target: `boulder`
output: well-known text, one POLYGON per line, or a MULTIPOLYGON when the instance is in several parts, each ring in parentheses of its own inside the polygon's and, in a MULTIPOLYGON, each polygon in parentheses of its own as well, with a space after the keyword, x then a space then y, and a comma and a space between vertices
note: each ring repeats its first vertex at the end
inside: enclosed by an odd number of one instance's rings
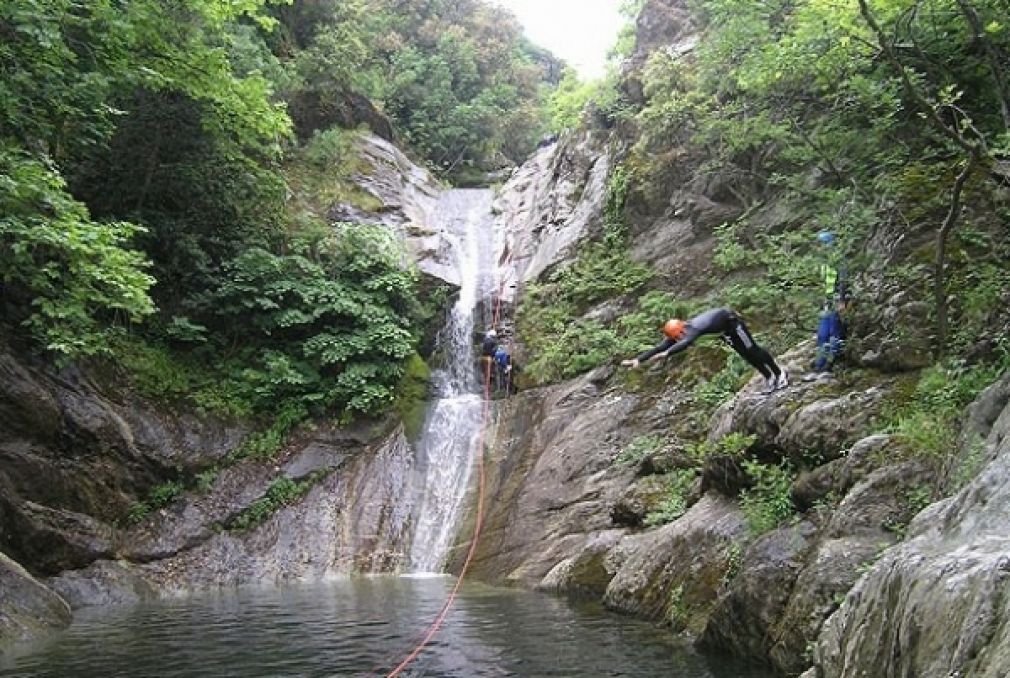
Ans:
MULTIPOLYGON (((494 437, 500 442, 491 449, 486 464, 486 496, 496 498, 487 507, 481 539, 470 567, 471 575, 489 582, 535 586, 562 561, 581 551, 595 536, 613 529, 612 512, 636 476, 632 467, 615 463, 626 437, 623 424, 639 404, 637 397, 606 389, 594 372, 555 387, 523 391, 511 398, 500 414, 502 422, 494 437)), ((466 554, 473 522, 471 516, 465 518, 449 560, 449 571, 457 570, 466 554)))
POLYGON ((242 427, 190 415, 166 413, 131 395, 124 387, 101 389, 89 375, 72 366, 57 374, 5 353, 0 354, 0 372, 8 378, 0 382, 0 431, 0 512, 5 517, 0 532, 3 549, 35 572, 52 575, 60 570, 82 568, 95 560, 112 557, 116 547, 112 523, 125 516, 131 505, 146 495, 150 488, 167 478, 198 470, 221 458, 237 445, 245 432, 242 427))
POLYGON ((155 528, 148 539, 133 546, 135 552, 144 547, 156 558, 136 569, 140 576, 161 594, 236 585, 399 570, 407 566, 415 500, 410 469, 417 461, 404 436, 403 426, 398 426, 384 438, 364 447, 337 431, 319 430, 287 459, 263 467, 274 476, 236 474, 219 477, 214 493, 199 504, 195 502, 173 508, 165 519, 179 524, 168 533, 176 538, 168 545, 155 528), (273 480, 294 469, 303 474, 310 466, 325 474, 299 501, 279 507, 259 524, 245 530, 214 529, 208 522, 211 516, 230 515, 258 499, 273 480), (154 553, 164 545, 167 553, 154 553), (340 458, 339 470, 332 465, 340 458))
MULTIPOLYGON (((973 411, 992 411, 1002 401, 1003 407, 986 438, 986 459, 991 459, 979 475, 953 498, 937 503, 920 513, 908 528, 908 539, 885 553, 848 594, 841 606, 825 623, 814 652, 818 675, 824 678, 872 675, 890 676, 911 675, 926 678, 957 676, 992 678, 1005 675, 1010 662, 1010 596, 1006 595, 1010 574, 1010 532, 1006 518, 1010 508, 1010 406, 1006 406, 1010 374, 981 395, 979 401, 988 401, 973 411)), ((874 523, 880 516, 868 516, 874 523)))
POLYGON ((735 543, 746 535, 746 527, 742 515, 731 500, 709 493, 693 506, 678 520, 654 530, 624 540, 613 550, 619 564, 603 598, 604 604, 611 609, 635 616, 669 623, 675 629, 699 633, 716 601, 721 583, 734 566, 735 543))
POLYGON ((792 497, 798 509, 802 512, 814 507, 819 501, 832 498, 841 498, 858 482, 865 478, 873 470, 892 463, 900 443, 890 434, 873 434, 858 441, 839 458, 801 473, 792 486, 792 497))
POLYGON ((4 554, 0 553, 0 633, 0 649, 14 642, 29 640, 50 632, 68 627, 71 621, 71 608, 64 599, 30 575, 25 569, 4 554))
POLYGON ((583 547, 572 556, 561 561, 551 570, 535 588, 542 591, 566 594, 570 596, 598 599, 603 596, 608 585, 615 573, 612 562, 608 557, 610 550, 621 541, 625 534, 624 530, 611 530, 598 533, 589 537, 583 547))
POLYGON ((498 230, 504 234, 499 260, 511 257, 513 265, 499 272, 503 276, 502 299, 504 303, 513 303, 520 284, 537 279, 543 272, 565 260, 582 238, 601 229, 603 209, 616 150, 603 134, 586 133, 579 135, 564 135, 557 143, 538 149, 527 163, 520 167, 502 188, 494 204, 494 210, 498 217, 498 230))
POLYGON ((934 328, 931 306, 925 302, 914 298, 909 290, 901 290, 895 292, 878 304, 859 305, 852 327, 852 338, 845 352, 862 366, 871 367, 887 372, 900 372, 924 368, 932 362, 932 345, 934 328), (863 308, 870 308, 870 312, 864 312, 863 308))
POLYGON ((158 593, 143 576, 138 567, 126 561, 112 561, 104 560, 94 562, 86 568, 67 571, 47 580, 48 585, 62 596, 73 609, 103 605, 129 604, 157 598, 158 593))
POLYGON ((836 380, 825 383, 796 381, 788 388, 766 396, 755 394, 761 379, 755 378, 748 388, 720 407, 713 416, 708 439, 714 443, 731 433, 756 436, 755 449, 775 450, 797 462, 804 462, 814 456, 823 462, 838 458, 845 449, 871 432, 892 385, 887 382, 853 390, 836 380))
POLYGON ((50 507, 24 500, 20 505, 11 506, 12 527, 18 534, 19 553, 38 572, 51 575, 61 570, 82 567, 98 559, 110 557, 114 551, 114 531, 110 526, 87 515, 50 507))
POLYGON ((786 605, 776 621, 770 627, 768 657, 777 670, 786 675, 794 675, 809 667, 810 660, 808 648, 816 639, 824 622, 837 608, 840 600, 851 588, 859 576, 862 568, 871 563, 888 547, 900 541, 906 524, 911 520, 918 507, 906 498, 930 479, 930 470, 918 462, 905 462, 877 469, 855 485, 831 514, 831 518, 819 535, 819 541, 806 560, 797 577, 786 605))
POLYGON ((812 523, 805 522, 781 527, 760 537, 744 551, 735 566, 740 571, 727 579, 728 584, 720 595, 698 641, 700 648, 712 651, 728 652, 737 656, 755 658, 766 658, 769 651, 769 631, 778 621, 789 602, 795 580, 805 563, 805 559, 813 544, 816 531, 812 523))
POLYGON ((28 439, 52 443, 58 438, 62 424, 62 417, 59 404, 48 389, 23 365, 8 353, 0 353, 0 384, 4 384, 0 391, 0 419, 11 434, 27 437, 28 439))

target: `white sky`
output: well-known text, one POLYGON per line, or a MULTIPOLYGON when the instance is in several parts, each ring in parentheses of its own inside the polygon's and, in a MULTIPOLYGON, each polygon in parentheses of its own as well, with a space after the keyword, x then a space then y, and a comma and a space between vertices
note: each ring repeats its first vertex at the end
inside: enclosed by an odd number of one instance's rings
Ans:
POLYGON ((623 21, 618 11, 620 0, 491 0, 496 4, 509 8, 517 16, 524 27, 527 37, 533 42, 548 49, 577 69, 582 79, 594 79, 603 76, 607 51, 616 43, 617 35, 623 21))

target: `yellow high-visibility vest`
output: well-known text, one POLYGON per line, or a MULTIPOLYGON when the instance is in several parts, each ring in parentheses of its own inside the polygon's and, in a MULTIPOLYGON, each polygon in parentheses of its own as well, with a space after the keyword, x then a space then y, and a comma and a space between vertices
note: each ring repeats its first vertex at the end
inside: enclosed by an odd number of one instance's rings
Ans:
POLYGON ((824 292, 826 297, 833 297, 836 291, 836 287, 838 279, 838 271, 834 266, 825 263, 821 265, 821 273, 824 283, 824 292))

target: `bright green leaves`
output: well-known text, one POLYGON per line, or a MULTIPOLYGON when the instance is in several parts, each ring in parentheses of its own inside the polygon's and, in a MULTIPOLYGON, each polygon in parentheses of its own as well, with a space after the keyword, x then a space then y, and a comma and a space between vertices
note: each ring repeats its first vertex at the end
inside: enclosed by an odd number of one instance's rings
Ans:
POLYGON ((230 63, 234 22, 259 18, 264 0, 187 0, 179 4, 154 0, 73 2, 69 0, 0 0, 0 68, 6 74, 0 83, 0 119, 6 180, 3 239, 18 246, 3 254, 11 317, 17 316, 46 347, 67 354, 89 354, 102 350, 101 327, 152 312, 147 293, 154 280, 142 271, 146 257, 128 248, 133 240, 148 251, 163 288, 169 288, 174 302, 208 282, 203 274, 220 261, 224 242, 235 248, 267 220, 277 218, 283 195, 259 159, 277 153, 290 124, 284 110, 272 101, 270 84, 254 71, 240 77, 230 63), (95 223, 89 212, 113 223, 95 223), (128 219, 147 228, 117 222, 128 219))
POLYGON ((288 133, 289 122, 283 108, 271 101, 271 89, 265 78, 254 73, 238 78, 229 61, 230 23, 248 16, 259 21, 263 0, 189 0, 182 7, 157 0, 135 0, 126 4, 104 0, 80 4, 69 0, 3 1, 0 5, 0 23, 6 35, 0 47, 0 64, 6 74, 0 86, 0 114, 4 130, 12 130, 27 144, 43 144, 49 154, 61 161, 66 151, 86 152, 87 146, 106 141, 112 132, 118 112, 108 102, 135 87, 180 93, 206 104, 204 124, 216 136, 266 152, 279 150, 277 142, 288 133))
POLYGON ((20 153, 0 148, 0 271, 8 313, 18 317, 34 338, 48 349, 67 356, 89 355, 106 351, 106 328, 112 320, 135 321, 155 310, 147 292, 155 280, 144 272, 146 261, 142 254, 128 247, 139 227, 126 223, 98 223, 90 219, 87 209, 68 194, 63 180, 54 170, 20 153))
POLYGON ((452 174, 469 167, 499 166, 501 155, 520 163, 533 147, 540 129, 539 88, 557 62, 550 54, 540 53, 527 44, 516 21, 496 5, 476 0, 460 0, 452 3, 391 0, 346 0, 339 3, 301 0, 293 6, 272 10, 282 24, 274 51, 289 61, 294 79, 284 88, 296 117, 306 135, 321 126, 316 112, 302 118, 299 104, 315 101, 331 122, 354 115, 333 115, 335 111, 348 111, 356 95, 368 96, 390 119, 405 140, 438 171, 452 174))
POLYGON ((371 412, 393 401, 395 385, 403 375, 403 361, 413 354, 416 339, 411 328, 417 309, 415 299, 416 274, 401 268, 402 253, 388 232, 378 227, 343 225, 336 235, 316 243, 313 259, 300 255, 279 255, 253 247, 227 264, 222 283, 206 298, 206 322, 246 345, 261 349, 256 364, 242 375, 263 405, 283 399, 298 401, 313 407, 337 407, 350 411, 371 412))
POLYGON ((540 130, 539 87, 545 74, 531 59, 517 24, 488 3, 465 0, 452 6, 430 3, 415 14, 406 14, 398 2, 380 0, 381 11, 395 15, 393 30, 379 37, 380 57, 387 65, 387 77, 377 96, 405 131, 408 138, 438 170, 452 170, 469 165, 479 165, 501 153, 519 163, 532 148, 540 130))
POLYGON ((560 83, 550 93, 545 104, 551 129, 558 132, 571 128, 575 128, 580 121, 583 110, 596 91, 596 87, 593 83, 581 81, 573 68, 565 67, 560 83))

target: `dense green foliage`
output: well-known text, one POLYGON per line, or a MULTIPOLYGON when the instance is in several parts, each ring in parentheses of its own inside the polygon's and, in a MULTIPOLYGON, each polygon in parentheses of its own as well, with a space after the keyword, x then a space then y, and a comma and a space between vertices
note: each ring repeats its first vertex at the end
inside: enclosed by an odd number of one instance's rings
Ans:
POLYGON ((740 496, 740 507, 744 515, 750 532, 754 535, 760 535, 777 527, 794 515, 795 511, 791 496, 794 473, 791 467, 785 462, 778 466, 764 465, 752 460, 744 460, 741 464, 754 485, 743 491, 740 496))
MULTIPOLYGON (((191 1, 176 7, 154 0, 129 3, 7 2, 0 5, 0 62, 6 75, 0 85, 0 117, 5 175, 5 221, 3 267, 9 318, 22 321, 50 349, 69 356, 99 352, 104 348, 104 332, 112 322, 134 320, 154 309, 147 293, 153 281, 144 270, 143 250, 159 283, 154 296, 174 299, 207 285, 207 271, 269 225, 269 217, 256 219, 257 202, 244 200, 270 178, 267 160, 277 155, 290 123, 282 108, 271 100, 269 83, 259 73, 238 74, 229 60, 235 48, 230 30, 246 19, 267 27, 260 2, 191 1)), ((273 216, 280 213, 279 193, 275 190, 273 216)))
MULTIPOLYGON (((554 58, 524 41, 512 16, 480 1, 403 3, 386 0, 270 2, 209 0, 72 3, 67 0, 0 2, 0 62, 6 75, 0 85, 0 208, 0 253, 5 328, 13 338, 69 359, 98 354, 112 355, 139 391, 169 402, 188 401, 206 412, 246 416, 258 412, 297 412, 292 421, 318 411, 373 412, 389 405, 433 310, 417 302, 416 279, 399 247, 380 229, 325 224, 333 203, 374 210, 382 206, 347 179, 362 168, 355 155, 356 132, 333 128, 368 121, 344 114, 352 97, 371 96, 416 149, 438 167, 491 162, 497 155, 519 160, 539 134, 539 87, 561 68, 554 58), (285 104, 302 124, 303 144, 296 144, 285 104)), ((292 423, 258 433, 264 449, 276 449, 292 423)))
POLYGON ((999 360, 990 365, 980 364, 969 367, 958 361, 950 360, 933 366, 923 371, 906 401, 895 403, 888 414, 885 428, 898 438, 906 454, 930 465, 935 472, 932 490, 936 498, 956 492, 973 477, 982 461, 980 457, 981 440, 967 441, 975 451, 962 456, 958 443, 959 427, 965 409, 982 390, 1010 368, 1010 353, 1005 339, 999 348, 999 360))
POLYGON ((633 261, 627 251, 625 230, 621 215, 626 187, 626 176, 618 170, 612 178, 605 207, 604 232, 598 240, 582 243, 574 262, 553 272, 544 283, 528 286, 517 314, 519 329, 533 358, 526 367, 528 377, 540 384, 582 373, 611 359, 621 350, 630 345, 641 345, 643 336, 655 325, 655 316, 649 314, 674 303, 666 294, 646 295, 639 300, 640 308, 609 325, 596 318, 583 316, 589 309, 603 301, 638 291, 654 276, 650 269, 633 261))
POLYGON ((379 404, 392 402, 392 387, 402 375, 401 361, 413 353, 414 338, 409 329, 413 302, 414 274, 399 267, 399 252, 386 232, 370 227, 344 226, 336 235, 312 244, 312 252, 280 256, 258 248, 248 249, 226 265, 222 283, 205 296, 206 315, 219 324, 214 334, 226 342, 244 342, 257 357, 253 366, 244 373, 245 381, 265 407, 279 400, 300 399, 307 404, 340 405, 352 411, 374 411, 379 404))
MULTIPOLYGON (((416 350, 445 292, 419 293, 416 272, 383 228, 330 223, 336 203, 378 212, 383 206, 350 179, 364 169, 355 146, 361 124, 395 135, 440 171, 497 167, 523 159, 542 131, 541 90, 560 79, 560 61, 523 39, 514 16, 482 0, 296 0, 157 0, 74 2, 70 0, 0 0, 0 301, 4 339, 59 361, 101 358, 99 375, 126 379, 137 392, 166 403, 220 416, 254 417, 261 424, 224 462, 271 457, 280 451, 296 427, 313 415, 351 416, 395 407, 418 428, 428 373, 416 350)), ((220 471, 217 465, 192 478, 175 478, 157 486, 130 511, 136 521, 188 490, 208 488, 220 471)), ((303 490, 277 486, 236 525, 250 525, 303 490)))
POLYGON ((108 323, 120 316, 125 319, 137 320, 155 310, 147 292, 154 280, 144 272, 146 261, 141 253, 129 247, 130 240, 139 228, 129 223, 92 221, 86 207, 68 194, 62 177, 50 167, 22 152, 0 148, 0 246, 5 254, 0 258, 0 279, 3 283, 4 316, 24 326, 38 342, 49 350, 68 355, 89 355, 104 351, 108 323))
POLYGON ((919 286, 919 292, 935 306, 938 349, 948 350, 947 310, 972 324, 964 334, 978 335, 991 315, 957 305, 947 309, 950 288, 976 301, 1006 281, 995 280, 992 267, 1008 255, 1003 247, 978 248, 971 232, 986 234, 993 244, 1005 241, 1005 226, 983 215, 1007 214, 1006 199, 997 186, 1006 184, 1006 172, 998 167, 1010 147, 1010 98, 1005 75, 1010 62, 1010 29, 1005 22, 1007 6, 998 0, 863 0, 835 3, 813 0, 755 3, 742 0, 696 0, 696 10, 705 22, 703 37, 693 59, 676 59, 662 50, 651 57, 643 77, 647 102, 639 116, 642 132, 632 163, 644 192, 677 170, 665 152, 672 142, 703 150, 702 171, 718 177, 725 191, 749 210, 742 220, 723 233, 721 266, 727 271, 768 266, 768 275, 749 289, 730 290, 734 302, 789 324, 803 303, 800 292, 808 281, 800 265, 815 231, 826 228, 840 232, 851 256, 860 253, 868 235, 905 230, 909 242, 923 247, 923 268, 917 274, 933 277, 933 290, 919 286), (768 232, 760 208, 772 198, 790 209, 790 232, 768 232), (977 219, 968 229, 958 229, 964 219, 977 219))
POLYGON ((649 526, 659 525, 674 521, 686 512, 688 505, 687 497, 698 476, 698 470, 693 468, 678 469, 668 475, 667 484, 665 495, 656 508, 645 516, 644 525, 649 526))
POLYGON ((560 62, 527 43, 514 16, 495 5, 481 0, 360 0, 336 3, 304 0, 272 10, 282 26, 274 41, 275 52, 290 66, 284 89, 293 102, 314 101, 312 115, 302 116, 309 127, 326 112, 346 108, 351 94, 364 94, 389 116, 408 144, 417 150, 437 171, 451 173, 471 165, 493 167, 522 161, 534 145, 541 130, 540 88, 559 79, 560 62))

